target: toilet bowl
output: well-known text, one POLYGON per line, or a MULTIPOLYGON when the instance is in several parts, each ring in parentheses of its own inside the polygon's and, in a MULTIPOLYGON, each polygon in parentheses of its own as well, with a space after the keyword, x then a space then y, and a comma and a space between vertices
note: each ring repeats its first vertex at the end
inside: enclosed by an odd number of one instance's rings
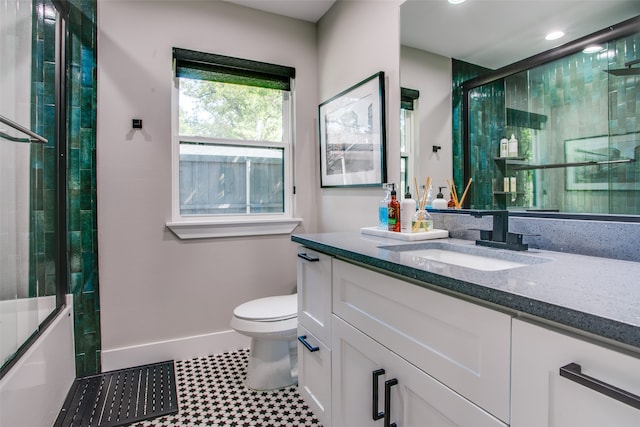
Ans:
POLYGON ((234 309, 230 326, 239 333, 251 337, 251 346, 245 382, 246 386, 255 390, 272 390, 286 387, 297 383, 297 346, 296 342, 297 328, 297 294, 261 298, 243 303, 234 309))

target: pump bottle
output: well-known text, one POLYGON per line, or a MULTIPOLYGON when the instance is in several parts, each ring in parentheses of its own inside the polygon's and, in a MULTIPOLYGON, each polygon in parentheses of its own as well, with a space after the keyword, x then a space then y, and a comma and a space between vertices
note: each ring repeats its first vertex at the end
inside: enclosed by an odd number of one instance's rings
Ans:
POLYGON ((387 192, 384 199, 380 200, 379 205, 379 221, 378 228, 384 230, 388 230, 388 205, 390 201, 390 184, 382 184, 383 189, 387 192))
POLYGON ((416 209, 416 201, 412 197, 408 186, 407 190, 401 203, 401 232, 411 232, 412 226, 412 217, 416 209))
POLYGON ((400 204, 397 199, 395 186, 392 182, 390 196, 391 194, 391 199, 388 205, 388 231, 401 232, 400 208, 400 204))
POLYGON ((518 140, 516 139, 514 134, 512 134, 511 137, 508 142, 508 157, 518 157, 518 140))
POLYGON ((446 188, 444 187, 439 187, 439 192, 436 196, 436 199, 433 201, 432 206, 435 209, 446 209, 448 208, 448 204, 447 200, 444 199, 444 195, 442 193, 442 188, 446 188))

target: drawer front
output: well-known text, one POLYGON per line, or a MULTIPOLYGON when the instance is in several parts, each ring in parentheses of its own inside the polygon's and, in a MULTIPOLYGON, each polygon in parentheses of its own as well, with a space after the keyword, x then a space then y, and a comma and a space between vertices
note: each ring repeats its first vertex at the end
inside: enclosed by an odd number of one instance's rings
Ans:
POLYGON ((323 342, 319 340, 310 332, 301 326, 298 326, 298 336, 303 337, 304 341, 310 345, 312 349, 308 348, 298 339, 298 389, 299 393, 324 427, 330 427, 331 423, 331 351, 323 342))
POLYGON ((593 427, 609 426, 622 427, 640 427, 640 356, 636 357, 600 346, 587 341, 520 320, 513 320, 512 427, 537 427, 543 425, 593 427), (591 388, 597 380, 636 396, 636 406, 621 402, 620 395, 609 395, 600 390, 591 388), (589 378, 584 385, 559 374, 561 368, 573 363, 579 365, 581 373, 589 378))
POLYGON ((509 423, 510 353, 511 320, 510 316, 360 267, 334 259, 333 266, 333 307, 334 313, 427 373, 505 422, 509 423))
POLYGON ((331 332, 331 324, 330 320, 331 312, 331 278, 332 260, 330 256, 312 251, 306 248, 301 247, 298 251, 297 274, 298 318, 298 322, 319 339, 326 343, 330 342, 331 332))

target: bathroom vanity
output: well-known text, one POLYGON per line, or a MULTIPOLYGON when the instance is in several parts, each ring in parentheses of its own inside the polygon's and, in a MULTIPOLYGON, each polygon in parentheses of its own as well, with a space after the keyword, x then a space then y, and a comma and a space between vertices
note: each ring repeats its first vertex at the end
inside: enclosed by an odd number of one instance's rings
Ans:
POLYGON ((640 263, 534 250, 523 253, 475 246, 473 242, 451 239, 422 243, 407 243, 355 233, 330 233, 292 236, 293 241, 301 244, 298 257, 299 345, 299 391, 325 427, 374 426, 546 426, 640 426, 640 273, 640 263))

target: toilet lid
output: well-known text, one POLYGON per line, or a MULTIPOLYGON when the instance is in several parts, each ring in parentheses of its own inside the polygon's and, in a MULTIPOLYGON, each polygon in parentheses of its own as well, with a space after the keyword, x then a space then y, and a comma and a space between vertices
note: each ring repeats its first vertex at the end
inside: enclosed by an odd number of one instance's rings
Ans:
POLYGON ((236 307, 233 313, 238 318, 254 321, 275 321, 291 319, 297 316, 297 293, 291 295, 277 296, 262 298, 246 302, 236 307))

